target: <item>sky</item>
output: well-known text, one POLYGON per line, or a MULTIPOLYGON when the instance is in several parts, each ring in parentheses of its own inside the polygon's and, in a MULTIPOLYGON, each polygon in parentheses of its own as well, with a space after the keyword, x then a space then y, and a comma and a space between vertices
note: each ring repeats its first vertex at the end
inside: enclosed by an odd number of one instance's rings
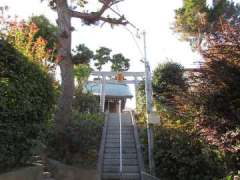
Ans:
MULTIPOLYGON (((166 1, 154 0, 125 0, 116 7, 116 10, 124 14, 127 19, 141 30, 146 32, 147 59, 148 59, 153 70, 158 64, 170 59, 173 61, 181 63, 184 67, 193 67, 195 62, 199 61, 202 58, 197 54, 192 51, 189 43, 185 42, 179 40, 179 35, 174 33, 171 28, 174 21, 174 17, 175 13, 174 10, 182 6, 182 0, 170 0, 166 1)), ((130 71, 144 71, 144 64, 139 61, 143 57, 142 55, 137 47, 133 37, 126 27, 119 26, 112 28, 106 24, 102 27, 98 26, 89 26, 83 25, 79 19, 73 19, 72 24, 76 30, 73 32, 72 41, 72 47, 83 43, 87 45, 90 49, 95 50, 101 46, 107 47, 113 50, 113 53, 121 53, 126 57, 130 59, 130 71)), ((46 2, 41 3, 41 0, 0 0, 0 6, 4 5, 8 5, 10 8, 9 12, 12 16, 17 15, 21 19, 25 19, 30 16, 44 14, 54 24, 57 17, 56 13, 49 8, 46 2)), ((143 50, 143 43, 142 39, 137 39, 135 38, 139 47, 143 50)), ((128 28, 135 36, 136 30, 129 26, 128 28)), ((96 0, 89 0, 89 4, 96 2, 96 0)), ((132 100, 131 106, 135 103, 132 100)), ((91 8, 95 8, 94 4, 91 8)), ((109 70, 108 66, 105 70, 109 70)), ((240 0, 235 1, 240 2, 240 0)), ((133 90, 132 85, 131 88, 133 90)))

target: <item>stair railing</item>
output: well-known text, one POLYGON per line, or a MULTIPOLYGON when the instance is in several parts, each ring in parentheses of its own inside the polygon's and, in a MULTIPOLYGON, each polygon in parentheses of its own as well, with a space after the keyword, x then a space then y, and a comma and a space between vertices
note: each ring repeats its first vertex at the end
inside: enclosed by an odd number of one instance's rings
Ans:
POLYGON ((140 180, 143 180, 144 178, 142 173, 145 171, 144 166, 143 157, 142 159, 142 154, 141 145, 139 140, 139 136, 136 123, 134 116, 134 112, 130 110, 129 112, 131 117, 133 128, 134 133, 134 137, 136 145, 137 153, 137 157, 139 165, 140 180))
POLYGON ((101 180, 102 174, 102 169, 103 171, 102 167, 103 163, 104 150, 105 144, 107 133, 107 124, 109 116, 109 114, 107 113, 105 113, 105 120, 103 129, 102 133, 101 142, 100 149, 98 155, 98 163, 97 167, 98 173, 98 180, 101 180))
POLYGON ((119 124, 120 132, 119 136, 120 134, 119 138, 120 136, 120 142, 119 140, 120 146, 120 165, 119 170, 120 176, 120 180, 122 179, 122 172, 123 168, 122 157, 122 113, 121 100, 119 100, 119 124))

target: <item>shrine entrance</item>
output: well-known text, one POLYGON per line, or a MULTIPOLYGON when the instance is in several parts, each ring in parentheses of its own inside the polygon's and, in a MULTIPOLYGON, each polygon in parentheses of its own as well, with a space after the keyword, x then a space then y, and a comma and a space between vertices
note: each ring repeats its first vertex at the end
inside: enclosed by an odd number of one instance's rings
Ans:
POLYGON ((119 108, 119 102, 121 99, 121 109, 123 110, 125 106, 127 99, 131 99, 133 96, 129 89, 128 84, 134 84, 135 88, 135 96, 136 98, 136 93, 137 87, 140 82, 144 80, 145 74, 144 72, 121 72, 121 73, 102 71, 103 72, 95 71, 90 74, 93 78, 93 80, 87 82, 87 90, 100 97, 100 111, 103 112, 117 112, 119 108))

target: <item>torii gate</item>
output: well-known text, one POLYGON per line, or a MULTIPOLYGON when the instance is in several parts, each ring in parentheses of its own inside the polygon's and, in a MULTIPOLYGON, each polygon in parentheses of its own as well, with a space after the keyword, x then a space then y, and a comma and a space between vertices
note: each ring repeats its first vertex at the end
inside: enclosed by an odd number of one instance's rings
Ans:
POLYGON ((136 92, 137 86, 144 78, 145 77, 145 73, 143 72, 122 72, 121 74, 125 77, 132 77, 135 79, 131 80, 122 80, 120 81, 112 79, 107 79, 107 77, 113 77, 118 74, 116 72, 100 71, 93 71, 91 74, 92 76, 101 77, 99 80, 94 80, 89 82, 101 83, 100 102, 100 107, 102 112, 104 112, 105 106, 104 108, 105 102, 105 84, 109 82, 111 83, 115 83, 117 84, 121 82, 121 83, 126 84, 134 84, 135 86, 135 95, 136 97, 136 92), (141 81, 140 79, 141 77, 141 81))

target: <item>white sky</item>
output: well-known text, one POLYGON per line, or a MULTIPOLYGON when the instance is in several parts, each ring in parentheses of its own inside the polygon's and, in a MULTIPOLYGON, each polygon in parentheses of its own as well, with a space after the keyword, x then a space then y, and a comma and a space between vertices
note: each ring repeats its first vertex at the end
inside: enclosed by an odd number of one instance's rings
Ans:
MULTIPOLYGON (((184 42, 178 40, 178 35, 173 33, 174 32, 170 29, 174 19, 174 10, 182 6, 182 0, 170 0, 166 1, 154 0, 126 0, 118 5, 119 10, 124 14, 126 18, 138 27, 145 30, 147 34, 147 55, 151 65, 152 70, 159 63, 164 61, 168 58, 180 63, 186 67, 192 67, 193 63, 200 60, 200 56, 192 51, 188 43, 184 42)), ((73 19, 73 25, 76 30, 73 34, 73 47, 78 44, 83 43, 87 45, 90 49, 94 50, 102 46, 106 46, 113 50, 113 53, 122 53, 127 58, 131 59, 131 64, 130 71, 144 71, 144 65, 139 61, 142 57, 138 50, 130 33, 124 28, 120 26, 113 29, 106 25, 102 27, 92 26, 83 26, 80 20, 76 19, 73 19)), ((38 0, 0 0, 0 6, 7 5, 11 8, 9 12, 12 15, 18 15, 20 19, 25 19, 33 14, 36 15, 44 14, 48 18, 55 24, 56 13, 47 6, 46 2, 42 3, 38 0)), ((139 45, 143 47, 142 41, 139 41, 139 45)), ((89 2, 96 2, 96 0, 89 0, 89 2)), ((235 1, 240 2, 240 0, 235 1)), ((133 32, 135 32, 131 27, 133 32)))

